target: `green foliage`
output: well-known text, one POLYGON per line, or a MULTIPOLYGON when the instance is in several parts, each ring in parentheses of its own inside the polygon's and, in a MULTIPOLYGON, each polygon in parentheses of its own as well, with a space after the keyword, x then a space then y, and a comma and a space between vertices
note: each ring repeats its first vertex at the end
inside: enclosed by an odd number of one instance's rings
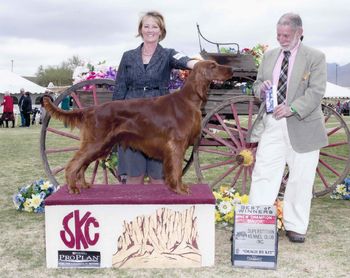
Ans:
POLYGON ((83 61, 77 56, 73 56, 73 57, 63 62, 59 65, 49 66, 45 68, 41 65, 40 65, 36 74, 37 79, 37 83, 42 86, 47 87, 50 82, 57 86, 66 86, 72 84, 72 76, 74 68, 77 66, 83 65, 83 61))

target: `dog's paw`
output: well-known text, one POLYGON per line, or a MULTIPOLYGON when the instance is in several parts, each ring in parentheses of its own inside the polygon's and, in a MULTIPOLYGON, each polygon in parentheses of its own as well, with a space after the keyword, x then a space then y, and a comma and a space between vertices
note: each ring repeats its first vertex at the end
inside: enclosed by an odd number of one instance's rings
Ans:
POLYGON ((76 186, 68 186, 69 190, 69 193, 72 194, 80 194, 80 189, 76 186))
POLYGON ((190 194, 190 189, 188 185, 182 184, 176 188, 175 191, 177 193, 182 195, 186 195, 190 194))
POLYGON ((87 189, 92 187, 91 183, 85 182, 82 183, 82 188, 87 189))

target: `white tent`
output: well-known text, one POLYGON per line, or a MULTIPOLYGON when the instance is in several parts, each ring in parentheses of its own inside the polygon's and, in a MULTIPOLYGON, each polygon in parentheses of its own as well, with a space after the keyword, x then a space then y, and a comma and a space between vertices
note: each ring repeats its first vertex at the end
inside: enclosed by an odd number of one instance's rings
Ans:
POLYGON ((334 83, 327 82, 327 86, 325 96, 324 94, 324 98, 350 98, 350 89, 333 84, 334 83))
POLYGON ((44 93, 46 89, 46 88, 38 85, 24 78, 19 75, 7 70, 0 70, 0 93, 2 94, 6 91, 8 91, 13 94, 18 93, 19 93, 21 88, 23 88, 31 93, 44 93))

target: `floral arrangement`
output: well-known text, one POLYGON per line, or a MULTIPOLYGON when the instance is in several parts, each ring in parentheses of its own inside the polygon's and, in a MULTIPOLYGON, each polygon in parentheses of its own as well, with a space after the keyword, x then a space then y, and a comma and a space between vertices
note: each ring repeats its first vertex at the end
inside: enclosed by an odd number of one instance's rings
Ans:
POLYGON ((40 213, 44 212, 44 200, 49 196, 56 191, 56 187, 52 185, 49 181, 44 181, 42 178, 28 185, 21 187, 18 192, 13 197, 13 202, 17 210, 22 211, 40 213))
POLYGON ((229 225, 233 225, 234 221, 234 212, 236 204, 248 204, 248 195, 245 194, 241 196, 237 191, 236 193, 234 188, 227 186, 221 186, 217 191, 213 191, 216 200, 215 211, 215 220, 217 224, 221 223, 224 226, 229 225))
POLYGON ((242 51, 243 54, 251 54, 253 57, 256 65, 258 68, 260 64, 262 59, 263 55, 267 49, 268 47, 268 45, 258 44, 257 45, 250 49, 251 48, 244 48, 242 51))
POLYGON ((96 65, 90 64, 92 63, 87 63, 87 65, 81 66, 76 67, 73 73, 73 84, 75 84, 85 80, 98 79, 110 79, 115 80, 116 78, 117 72, 116 68, 109 66, 106 65, 106 61, 101 61, 103 62, 100 62, 96 65))
POLYGON ((230 47, 221 47, 219 51, 221 52, 219 53, 228 54, 236 54, 237 52, 238 51, 234 48, 230 47))
POLYGON ((279 231, 284 231, 285 229, 283 221, 283 200, 277 199, 274 205, 276 206, 277 214, 277 227, 279 231))
MULTIPOLYGON (((240 195, 235 189, 229 186, 221 186, 218 190, 214 190, 213 193, 215 197, 216 201, 215 210, 215 223, 224 226, 228 226, 233 225, 234 221, 234 213, 236 204, 248 204, 249 200, 248 194, 240 195)), ((283 223, 283 201, 278 199, 277 199, 274 205, 276 206, 277 214, 277 224, 278 230, 285 230, 283 223)))
POLYGON ((330 196, 330 198, 335 199, 337 199, 350 200, 350 178, 346 178, 345 180, 344 178, 344 183, 342 184, 337 185, 335 189, 330 196))
POLYGON ((242 93, 248 95, 252 95, 253 93, 253 88, 252 90, 253 84, 253 82, 238 82, 233 86, 238 87, 241 89, 242 93))
POLYGON ((174 91, 180 89, 184 84, 190 72, 189 70, 176 70, 176 69, 171 71, 170 80, 168 88, 170 91, 174 91))
POLYGON ((105 159, 101 161, 101 165, 103 169, 108 169, 111 173, 113 176, 117 177, 116 171, 118 164, 118 160, 117 153, 113 151, 114 152, 111 152, 109 156, 105 159))

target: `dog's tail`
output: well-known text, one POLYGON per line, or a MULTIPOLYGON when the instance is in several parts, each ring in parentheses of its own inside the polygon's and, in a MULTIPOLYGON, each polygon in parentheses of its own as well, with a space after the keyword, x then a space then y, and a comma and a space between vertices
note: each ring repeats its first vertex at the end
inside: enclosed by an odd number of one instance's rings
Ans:
POLYGON ((59 108, 55 105, 53 103, 49 97, 44 96, 43 101, 44 107, 50 116, 63 122, 66 126, 70 126, 71 128, 78 127, 78 129, 83 121, 83 114, 82 110, 78 109, 76 110, 66 111, 59 108))

